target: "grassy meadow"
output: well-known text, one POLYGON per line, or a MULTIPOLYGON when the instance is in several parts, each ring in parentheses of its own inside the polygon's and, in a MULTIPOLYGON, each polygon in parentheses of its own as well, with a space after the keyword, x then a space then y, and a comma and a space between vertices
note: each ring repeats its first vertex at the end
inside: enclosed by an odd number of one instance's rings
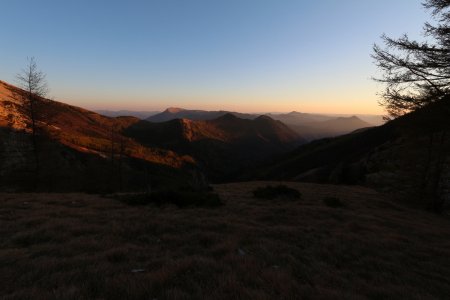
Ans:
POLYGON ((299 183, 283 183, 300 192, 301 196, 296 198, 280 197, 273 199, 254 198, 253 191, 274 182, 248 182, 212 186, 225 204, 212 208, 179 208, 173 205, 128 205, 112 197, 82 194, 0 194, 0 299, 278 299, 444 299, 450 295, 450 217, 421 211, 395 204, 386 196, 367 188, 299 183))

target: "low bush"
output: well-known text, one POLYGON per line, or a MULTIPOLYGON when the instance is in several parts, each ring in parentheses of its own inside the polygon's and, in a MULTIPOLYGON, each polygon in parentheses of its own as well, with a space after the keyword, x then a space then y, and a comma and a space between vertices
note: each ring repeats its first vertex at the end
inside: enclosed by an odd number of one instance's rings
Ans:
POLYGON ((181 208, 188 207, 217 207, 223 204, 220 198, 216 193, 200 191, 182 190, 160 190, 158 191, 153 191, 150 193, 132 194, 116 196, 119 200, 129 205, 143 205, 154 204, 160 206, 167 204, 173 204, 181 208))
POLYGON ((324 197, 323 200, 324 204, 330 207, 336 208, 343 207, 345 206, 339 198, 335 197, 324 197))
POLYGON ((262 199, 273 199, 281 197, 283 198, 296 199, 300 199, 301 197, 301 193, 297 190, 280 184, 280 185, 275 186, 271 186, 269 185, 264 187, 260 187, 254 190, 253 193, 254 197, 262 199))

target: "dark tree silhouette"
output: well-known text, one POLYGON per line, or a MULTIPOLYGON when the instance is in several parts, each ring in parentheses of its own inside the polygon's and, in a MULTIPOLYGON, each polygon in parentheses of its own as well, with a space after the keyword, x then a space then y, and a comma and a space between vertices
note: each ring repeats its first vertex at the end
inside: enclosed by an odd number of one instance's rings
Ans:
POLYGON ((120 134, 119 126, 113 122, 111 126, 110 139, 110 162, 111 160, 110 182, 111 190, 115 191, 116 190, 122 191, 124 187, 124 176, 123 172, 124 166, 124 161, 127 156, 127 143, 126 139, 122 136, 120 134))
POLYGON ((34 57, 33 57, 28 60, 28 64, 16 77, 19 87, 23 89, 25 93, 20 93, 24 106, 25 115, 29 118, 32 140, 32 149, 35 163, 34 178, 35 187, 36 189, 39 176, 40 168, 38 140, 38 120, 40 112, 40 99, 48 94, 48 86, 46 80, 46 75, 38 69, 36 61, 34 57))
POLYGON ((383 34, 384 47, 374 44, 372 56, 378 68, 382 71, 382 76, 374 80, 384 83, 386 86, 379 104, 384 106, 390 118, 394 118, 427 105, 427 104, 449 98, 444 96, 450 94, 450 0, 427 0, 421 5, 430 10, 435 24, 425 23, 423 30, 424 41, 411 40, 406 34, 397 39, 391 38, 383 34))
MULTIPOLYGON (((384 48, 374 44, 372 56, 378 68, 382 71, 382 76, 376 80, 385 84, 385 89, 382 94, 380 105, 384 106, 390 118, 394 118, 423 107, 433 102, 450 101, 450 0, 426 0, 421 4, 431 12, 432 21, 424 23, 423 32, 424 39, 420 41, 412 40, 406 34, 397 39, 391 38, 383 35, 384 48)), ((420 197, 428 201, 430 208, 440 211, 443 207, 447 197, 444 190, 446 178, 445 171, 448 158, 448 134, 445 126, 440 129, 433 129, 430 122, 428 138, 428 153, 423 172, 420 190, 420 197)))

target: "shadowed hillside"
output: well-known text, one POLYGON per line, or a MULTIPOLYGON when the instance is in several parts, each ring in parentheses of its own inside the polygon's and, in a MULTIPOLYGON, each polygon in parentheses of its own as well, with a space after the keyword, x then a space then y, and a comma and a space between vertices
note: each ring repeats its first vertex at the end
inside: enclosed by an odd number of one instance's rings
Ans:
POLYGON ((392 121, 382 126, 363 130, 337 138, 319 140, 303 146, 253 173, 256 178, 265 178, 319 182, 355 184, 367 184, 398 195, 410 202, 419 201, 420 205, 438 209, 448 200, 450 192, 450 134, 450 101, 447 99, 428 106, 392 121))
POLYGON ((228 113, 214 120, 196 121, 185 119, 177 119, 165 122, 153 123, 144 121, 134 124, 126 129, 125 134, 143 144, 151 147, 156 145, 192 156, 199 162, 207 173, 214 179, 223 179, 234 176, 234 173, 252 165, 261 160, 276 154, 280 154, 293 149, 304 142, 302 138, 287 126, 266 116, 261 116, 253 120, 239 118, 232 114, 228 113))

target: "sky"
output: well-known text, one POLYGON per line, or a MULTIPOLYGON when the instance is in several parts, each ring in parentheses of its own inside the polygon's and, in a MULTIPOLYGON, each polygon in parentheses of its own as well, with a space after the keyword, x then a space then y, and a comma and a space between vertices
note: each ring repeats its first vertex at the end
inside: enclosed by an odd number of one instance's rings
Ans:
POLYGON ((52 99, 90 109, 162 110, 168 107, 215 110, 220 109, 247 112, 286 112, 290 111, 336 113, 381 114, 384 110, 378 105, 379 93, 384 87, 370 79, 378 73, 371 56, 373 43, 381 43, 380 34, 397 37, 404 33, 419 37, 424 22, 430 18, 428 12, 415 0, 189 0, 106 1, 100 0, 55 1, 45 0, 0 0, 0 26, 2 33, 0 40, 0 79, 15 84, 15 76, 27 63, 27 57, 35 57, 40 69, 46 73, 52 99))

